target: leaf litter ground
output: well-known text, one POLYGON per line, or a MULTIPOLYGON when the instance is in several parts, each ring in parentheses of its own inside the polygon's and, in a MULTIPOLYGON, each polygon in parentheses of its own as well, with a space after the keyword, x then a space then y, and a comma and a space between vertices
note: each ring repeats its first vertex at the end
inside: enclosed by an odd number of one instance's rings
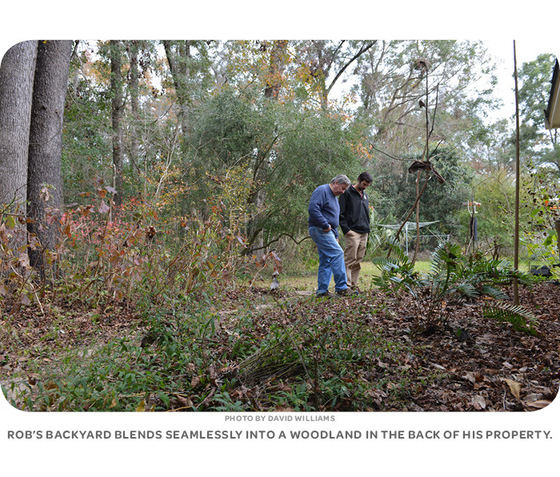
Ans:
MULTIPOLYGON (((533 411, 545 407, 556 397, 560 380, 560 286, 544 281, 531 289, 520 289, 520 302, 538 317, 537 335, 531 335, 514 330, 510 324, 485 318, 479 303, 447 306, 434 326, 426 326, 426 310, 422 303, 408 296, 399 299, 370 291, 354 297, 320 299, 284 289, 274 293, 258 288, 238 289, 220 296, 219 319, 212 337, 207 340, 209 361, 202 365, 187 365, 184 389, 170 391, 164 401, 154 393, 149 401, 142 400, 135 410, 236 410, 278 411, 533 411), (224 407, 224 389, 227 393, 229 407, 224 407)), ((93 350, 119 337, 128 336, 135 346, 145 345, 153 355, 158 356, 159 343, 143 343, 147 329, 131 307, 117 304, 84 312, 69 304, 61 307, 24 308, 15 316, 4 315, 0 340, 0 379, 6 392, 13 384, 32 390, 52 372, 60 357, 70 349, 93 350)))

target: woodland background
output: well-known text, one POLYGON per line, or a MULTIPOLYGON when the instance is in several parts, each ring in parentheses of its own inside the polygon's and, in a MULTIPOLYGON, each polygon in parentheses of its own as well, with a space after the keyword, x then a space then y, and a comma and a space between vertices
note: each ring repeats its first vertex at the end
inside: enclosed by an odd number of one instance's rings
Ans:
MULTIPOLYGON (((293 349, 285 355, 286 334, 275 335, 278 324, 289 325, 293 317, 327 313, 308 308, 282 319, 284 299, 278 301, 268 330, 257 333, 251 310, 224 332, 228 316, 240 317, 240 301, 261 312, 271 305, 257 285, 277 270, 285 286, 295 277, 312 275, 317 264, 316 251, 307 236, 307 205, 312 190, 341 172, 353 179, 365 169, 376 178, 369 191, 373 223, 399 225, 412 210, 418 222, 432 222, 431 234, 448 237, 461 248, 497 260, 512 256, 514 221, 516 136, 512 117, 496 118, 494 61, 479 41, 282 41, 113 41, 41 41, 20 43, 5 54, 0 72, 0 171, 2 274, 3 340, 14 343, 5 353, 6 371, 26 380, 10 383, 19 405, 33 409, 187 409, 244 410, 248 408, 349 409, 358 401, 367 409, 397 409, 410 398, 406 375, 376 391, 325 366, 325 325, 311 325, 299 338, 313 342, 315 354, 306 358, 293 349), (282 367, 292 362, 291 372, 308 378, 293 385, 269 383, 275 396, 290 395, 282 401, 260 403, 261 384, 240 388, 232 363, 258 354, 263 342, 281 355, 282 367), (46 378, 37 367, 38 356, 51 360, 53 346, 94 357, 89 377, 80 364, 73 380, 61 380, 55 365, 46 378), (131 359, 146 359, 139 371, 128 360, 111 369, 116 347, 131 359), (476 244, 471 235, 469 201, 478 203, 476 244), (97 353, 91 342, 95 330, 110 346, 97 353), (136 333, 114 342, 115 330, 133 325, 136 333), (178 372, 184 379, 183 387, 169 389, 178 372), (95 382, 118 382, 126 386, 97 388, 95 382), (421 200, 414 206, 419 189, 425 185, 421 200), (187 339, 193 356, 184 354, 187 339), (419 162, 430 167, 409 169, 419 162)), ((555 200, 559 195, 560 152, 556 130, 544 130, 544 116, 555 57, 545 52, 519 68, 521 184, 521 240, 525 267, 558 263, 555 200)), ((386 254, 391 232, 380 226, 371 233, 368 260, 386 254)), ((453 409, 487 409, 488 404, 470 396, 453 409)), ((354 362, 356 343, 327 362, 354 362)), ((351 328, 327 328, 341 344, 356 332, 351 328)), ((549 402, 555 386, 548 384, 532 402, 549 402)), ((425 255, 411 259, 428 258, 438 245, 433 241, 420 244, 425 255)), ((363 349, 371 350, 378 337, 366 334, 363 349)), ((486 382, 471 371, 475 384, 486 382)), ((376 314, 367 301, 367 316, 376 314)))
MULTIPOLYGON (((46 95, 58 94, 58 103, 30 126, 42 124, 47 140, 29 138, 30 160, 5 161, 1 189, 4 204, 27 200, 40 210, 48 183, 49 209, 82 210, 88 207, 104 212, 139 207, 139 226, 152 226, 152 215, 158 214, 159 234, 176 237, 188 230, 193 221, 207 219, 213 206, 220 204, 233 232, 242 234, 246 254, 277 249, 286 257, 296 254, 292 246, 306 235, 306 206, 311 190, 341 171, 353 179, 363 170, 370 170, 376 179, 370 190, 374 223, 398 225, 416 199, 415 176, 407 171, 412 162, 427 155, 446 182, 442 186, 431 181, 424 194, 419 213, 420 221, 439 221, 430 228, 436 234, 450 234, 461 244, 469 241, 469 200, 479 202, 478 229, 482 247, 511 251, 515 135, 513 118, 495 118, 500 99, 494 96, 493 62, 482 42, 434 41, 166 41, 40 42, 39 59, 49 57, 47 65, 59 60, 60 84, 49 83, 46 95), (91 198, 103 190, 108 195, 96 203, 91 198)), ((521 154, 523 167, 522 205, 523 241, 529 246, 554 229, 545 201, 557 196, 557 178, 560 167, 556 130, 545 131, 541 114, 547 103, 554 56, 547 53, 520 67, 521 154)), ((31 96, 34 53, 29 51, 17 74, 27 73, 27 91, 20 87, 17 94, 31 96)), ((25 126, 21 139, 14 139, 27 157, 25 126)), ((5 101, 3 115, 11 114, 5 101)), ((12 103, 25 104, 12 95, 12 103)))

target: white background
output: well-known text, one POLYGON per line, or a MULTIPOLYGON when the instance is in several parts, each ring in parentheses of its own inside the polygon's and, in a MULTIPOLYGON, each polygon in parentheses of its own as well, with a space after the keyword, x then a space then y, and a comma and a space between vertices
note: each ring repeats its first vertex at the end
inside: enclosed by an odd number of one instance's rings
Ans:
MULTIPOLYGON (((336 414, 334 423, 315 422, 303 423, 228 423, 224 414, 205 414, 25 413, 14 409, 0 396, 0 475, 115 476, 199 475, 272 476, 350 476, 361 475, 405 476, 414 475, 447 476, 498 475, 513 476, 549 474, 557 475, 560 432, 560 405, 557 401, 543 410, 530 413, 406 413, 336 414), (15 440, 7 438, 9 430, 99 430, 228 430, 263 429, 276 431, 293 429, 322 430, 405 430, 440 430, 477 431, 546 430, 551 432, 552 440, 387 440, 329 441, 266 440, 107 440, 15 440)), ((2 7, 2 29, 0 35, 0 54, 19 41, 34 39, 173 39, 177 38, 248 39, 312 38, 389 39, 493 39, 494 49, 503 55, 505 76, 501 80, 507 94, 513 87, 513 38, 517 41, 518 65, 536 58, 536 54, 547 52, 560 54, 559 35, 554 28, 560 12, 553 2, 494 2, 475 0, 451 8, 449 1, 411 2, 387 2, 380 8, 372 2, 309 2, 299 1, 271 2, 272 11, 266 2, 168 2, 133 2, 126 6, 116 1, 76 2, 48 2, 44 1, 5 2, 2 7)))

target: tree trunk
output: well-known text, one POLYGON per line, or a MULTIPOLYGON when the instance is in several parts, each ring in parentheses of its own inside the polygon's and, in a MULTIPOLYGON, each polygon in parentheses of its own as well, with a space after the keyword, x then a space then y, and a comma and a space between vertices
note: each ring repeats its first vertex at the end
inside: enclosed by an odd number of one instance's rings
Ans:
POLYGON ((138 55, 141 43, 138 41, 131 41, 128 46, 130 59, 130 78, 129 82, 130 88, 130 103, 132 119, 130 130, 130 159, 134 166, 134 167, 138 168, 139 151, 140 150, 138 137, 139 137, 139 129, 138 127, 140 114, 139 107, 139 74, 138 55))
POLYGON ((174 42, 170 41, 163 41, 163 43, 171 73, 173 79, 178 106, 178 121, 181 127, 183 134, 186 134, 188 127, 189 97, 188 80, 190 74, 188 65, 191 59, 191 42, 187 40, 174 42))
POLYGON ((63 116, 69 75, 69 68, 73 41, 39 41, 33 88, 33 97, 29 135, 29 148, 27 182, 28 216, 31 220, 28 226, 28 232, 37 238, 39 243, 30 242, 29 255, 31 265, 44 276, 45 269, 44 250, 55 251, 61 232, 56 219, 61 217, 63 205, 63 185, 61 167, 63 116))
POLYGON ((264 93, 265 97, 275 99, 277 99, 282 85, 282 76, 287 60, 286 56, 287 54, 288 40, 280 40, 278 41, 274 41, 270 57, 270 62, 268 75, 266 81, 266 85, 264 93))
POLYGON ((37 41, 25 41, 14 46, 5 54, 0 67, 0 203, 21 206, 25 203, 27 195, 27 170, 29 143, 29 131, 31 112, 33 81, 37 51, 37 41))
POLYGON ((113 175, 114 181, 113 186, 116 191, 114 198, 115 205, 118 207, 122 204, 123 194, 123 180, 122 175, 123 163, 122 140, 122 120, 124 103, 123 98, 123 90, 122 65, 121 46, 119 41, 110 41, 111 53, 110 52, 111 63, 111 81, 112 103, 112 119, 113 141, 113 175))

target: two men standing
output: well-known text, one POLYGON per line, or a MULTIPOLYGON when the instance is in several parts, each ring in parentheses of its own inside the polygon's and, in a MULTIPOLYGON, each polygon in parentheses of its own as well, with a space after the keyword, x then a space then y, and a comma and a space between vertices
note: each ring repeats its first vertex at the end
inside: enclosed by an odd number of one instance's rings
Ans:
POLYGON ((367 196, 364 191, 373 182, 370 173, 365 172, 359 175, 356 185, 351 185, 351 181, 344 175, 339 175, 332 179, 330 183, 317 187, 312 194, 309 205, 309 232, 318 249, 319 259, 317 296, 332 296, 328 290, 331 278, 334 276, 336 294, 345 295, 349 293, 349 288, 356 288, 360 267, 360 263, 365 253, 369 228, 369 205, 367 196), (338 228, 340 224, 347 239, 346 249, 344 252, 338 242, 338 228), (340 203, 336 198, 340 196, 340 203))

